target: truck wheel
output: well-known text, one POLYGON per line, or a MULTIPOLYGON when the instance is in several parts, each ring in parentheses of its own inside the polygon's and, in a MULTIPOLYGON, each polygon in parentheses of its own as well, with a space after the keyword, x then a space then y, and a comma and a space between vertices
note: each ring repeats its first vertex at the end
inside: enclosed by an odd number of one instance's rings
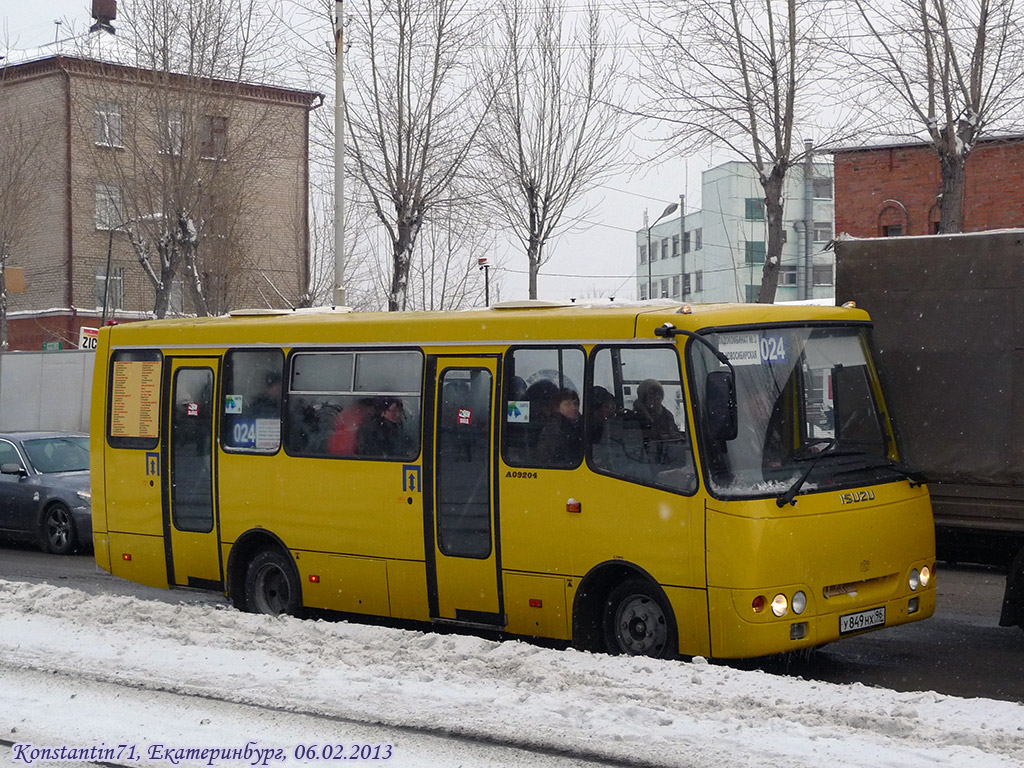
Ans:
POLYGON ((54 503, 45 509, 41 526, 41 537, 42 547, 45 552, 61 555, 71 554, 77 546, 77 536, 72 515, 68 507, 60 503, 54 503))
POLYGON ((276 549, 263 549, 251 561, 246 571, 244 586, 246 608, 252 612, 273 615, 285 614, 295 616, 299 614, 301 603, 301 587, 293 564, 285 554, 276 549))
POLYGON ((677 648, 676 629, 670 606, 660 589, 643 579, 631 578, 622 583, 610 592, 605 605, 604 618, 604 630, 606 650, 610 653, 658 658, 669 658, 675 656, 677 648))

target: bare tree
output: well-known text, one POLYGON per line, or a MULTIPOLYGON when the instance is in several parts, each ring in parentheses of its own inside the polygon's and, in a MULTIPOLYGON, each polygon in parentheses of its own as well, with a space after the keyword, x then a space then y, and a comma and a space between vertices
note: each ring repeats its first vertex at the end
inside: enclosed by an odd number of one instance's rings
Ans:
POLYGON ((864 107, 877 116, 880 126, 892 127, 892 134, 917 137, 925 132, 939 159, 941 175, 940 233, 961 232, 966 160, 983 135, 1020 126, 1022 116, 1021 103, 1024 98, 1024 25, 1020 22, 1023 10, 1017 0, 973 0, 969 3, 933 0, 853 0, 866 31, 866 39, 851 34, 847 49, 872 87, 864 107))
POLYGON ((668 0, 652 0, 651 5, 634 5, 630 13, 640 27, 643 72, 637 82, 638 90, 647 96, 637 111, 643 116, 656 119, 669 130, 669 140, 683 152, 695 151, 713 146, 726 148, 755 167, 764 193, 767 230, 766 255, 757 302, 774 302, 785 235, 783 224, 783 193, 788 170, 804 160, 805 150, 800 133, 817 133, 819 147, 835 143, 844 135, 853 135, 850 123, 836 119, 833 129, 823 123, 822 114, 827 111, 833 66, 828 56, 828 3, 821 0, 694 0, 681 4, 668 0))
MULTIPOLYGON (((108 143, 118 150, 98 157, 98 175, 115 181, 116 198, 110 200, 107 227, 126 234, 136 257, 155 292, 154 313, 159 317, 184 307, 183 294, 172 309, 172 298, 182 289, 190 296, 192 308, 200 316, 223 310, 240 296, 256 296, 272 306, 300 299, 288 275, 271 275, 267 264, 252 264, 253 234, 243 223, 254 219, 255 195, 282 146, 289 127, 280 123, 266 103, 262 103, 249 84, 268 80, 274 30, 271 15, 258 0, 129 0, 120 5, 116 48, 100 57, 107 65, 104 78, 96 81, 97 99, 109 100, 109 113, 96 115, 97 145, 108 143)), ((305 243, 294 244, 303 253, 305 243)))
POLYGON ((474 148, 487 109, 486 98, 477 99, 479 80, 473 66, 474 50, 482 38, 485 17, 465 0, 363 0, 353 3, 348 38, 352 45, 346 59, 346 121, 349 142, 346 148, 354 174, 362 182, 375 215, 388 235, 391 263, 387 305, 391 312, 407 308, 409 277, 416 240, 422 226, 438 208, 450 204, 449 194, 474 148))
MULTIPOLYGON (((447 206, 421 228, 417 257, 413 259, 410 272, 409 308, 428 310, 457 310, 484 304, 484 282, 478 262, 478 258, 491 256, 491 231, 487 221, 479 219, 472 210, 462 206, 447 206)), ((492 296, 497 289, 497 285, 491 285, 492 296)))
POLYGON ((624 155, 622 113, 613 105, 615 85, 622 67, 608 40, 597 4, 589 3, 578 26, 569 24, 562 0, 501 0, 497 48, 500 53, 492 61, 490 76, 497 95, 486 135, 487 171, 481 174, 487 195, 500 217, 506 221, 525 250, 529 271, 529 298, 536 299, 539 269, 550 259, 543 249, 550 238, 577 220, 567 222, 565 216, 572 205, 621 166, 624 155))

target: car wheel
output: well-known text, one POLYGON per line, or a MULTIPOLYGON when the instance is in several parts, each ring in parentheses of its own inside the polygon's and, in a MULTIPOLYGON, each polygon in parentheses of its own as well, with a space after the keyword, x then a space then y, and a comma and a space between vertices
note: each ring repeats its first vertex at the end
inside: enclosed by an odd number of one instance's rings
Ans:
POLYGON ((246 605, 251 612, 273 615, 287 614, 297 617, 301 606, 301 587, 292 562, 278 549, 264 549, 257 554, 250 563, 246 571, 244 590, 246 605))
POLYGON ((643 656, 655 658, 669 658, 676 654, 676 632, 671 610, 662 592, 656 587, 644 579, 634 578, 625 581, 610 592, 605 605, 604 620, 605 649, 612 654, 643 656))
POLYGON ((59 503, 53 503, 45 511, 42 523, 42 542, 44 551, 54 554, 63 555, 71 554, 77 548, 77 536, 72 515, 69 508, 59 503))

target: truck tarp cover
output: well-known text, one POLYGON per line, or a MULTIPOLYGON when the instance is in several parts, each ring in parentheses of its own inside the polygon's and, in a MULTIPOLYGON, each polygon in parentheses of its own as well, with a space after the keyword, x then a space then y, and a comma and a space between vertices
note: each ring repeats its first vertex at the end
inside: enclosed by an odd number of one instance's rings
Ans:
POLYGON ((969 482, 999 485, 1024 484, 1024 229, 976 234, 837 240, 837 302, 853 300, 872 315, 876 348, 888 387, 887 399, 900 431, 905 463, 926 470, 929 480, 948 483, 969 482))

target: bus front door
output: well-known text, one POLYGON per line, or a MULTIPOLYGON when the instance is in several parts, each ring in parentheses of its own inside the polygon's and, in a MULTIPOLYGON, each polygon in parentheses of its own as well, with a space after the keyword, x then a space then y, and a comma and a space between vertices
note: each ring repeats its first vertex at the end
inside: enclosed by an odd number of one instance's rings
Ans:
POLYGON ((495 450, 494 405, 497 362, 494 358, 435 358, 436 384, 434 403, 434 483, 432 504, 433 556, 433 568, 428 568, 431 618, 468 624, 498 627, 504 626, 499 580, 500 564, 494 494, 495 450))
POLYGON ((168 406, 167 470, 164 474, 163 512, 169 584, 175 585, 222 589, 223 582, 214 490, 214 403, 216 358, 170 359, 170 396, 164 399, 168 406))

